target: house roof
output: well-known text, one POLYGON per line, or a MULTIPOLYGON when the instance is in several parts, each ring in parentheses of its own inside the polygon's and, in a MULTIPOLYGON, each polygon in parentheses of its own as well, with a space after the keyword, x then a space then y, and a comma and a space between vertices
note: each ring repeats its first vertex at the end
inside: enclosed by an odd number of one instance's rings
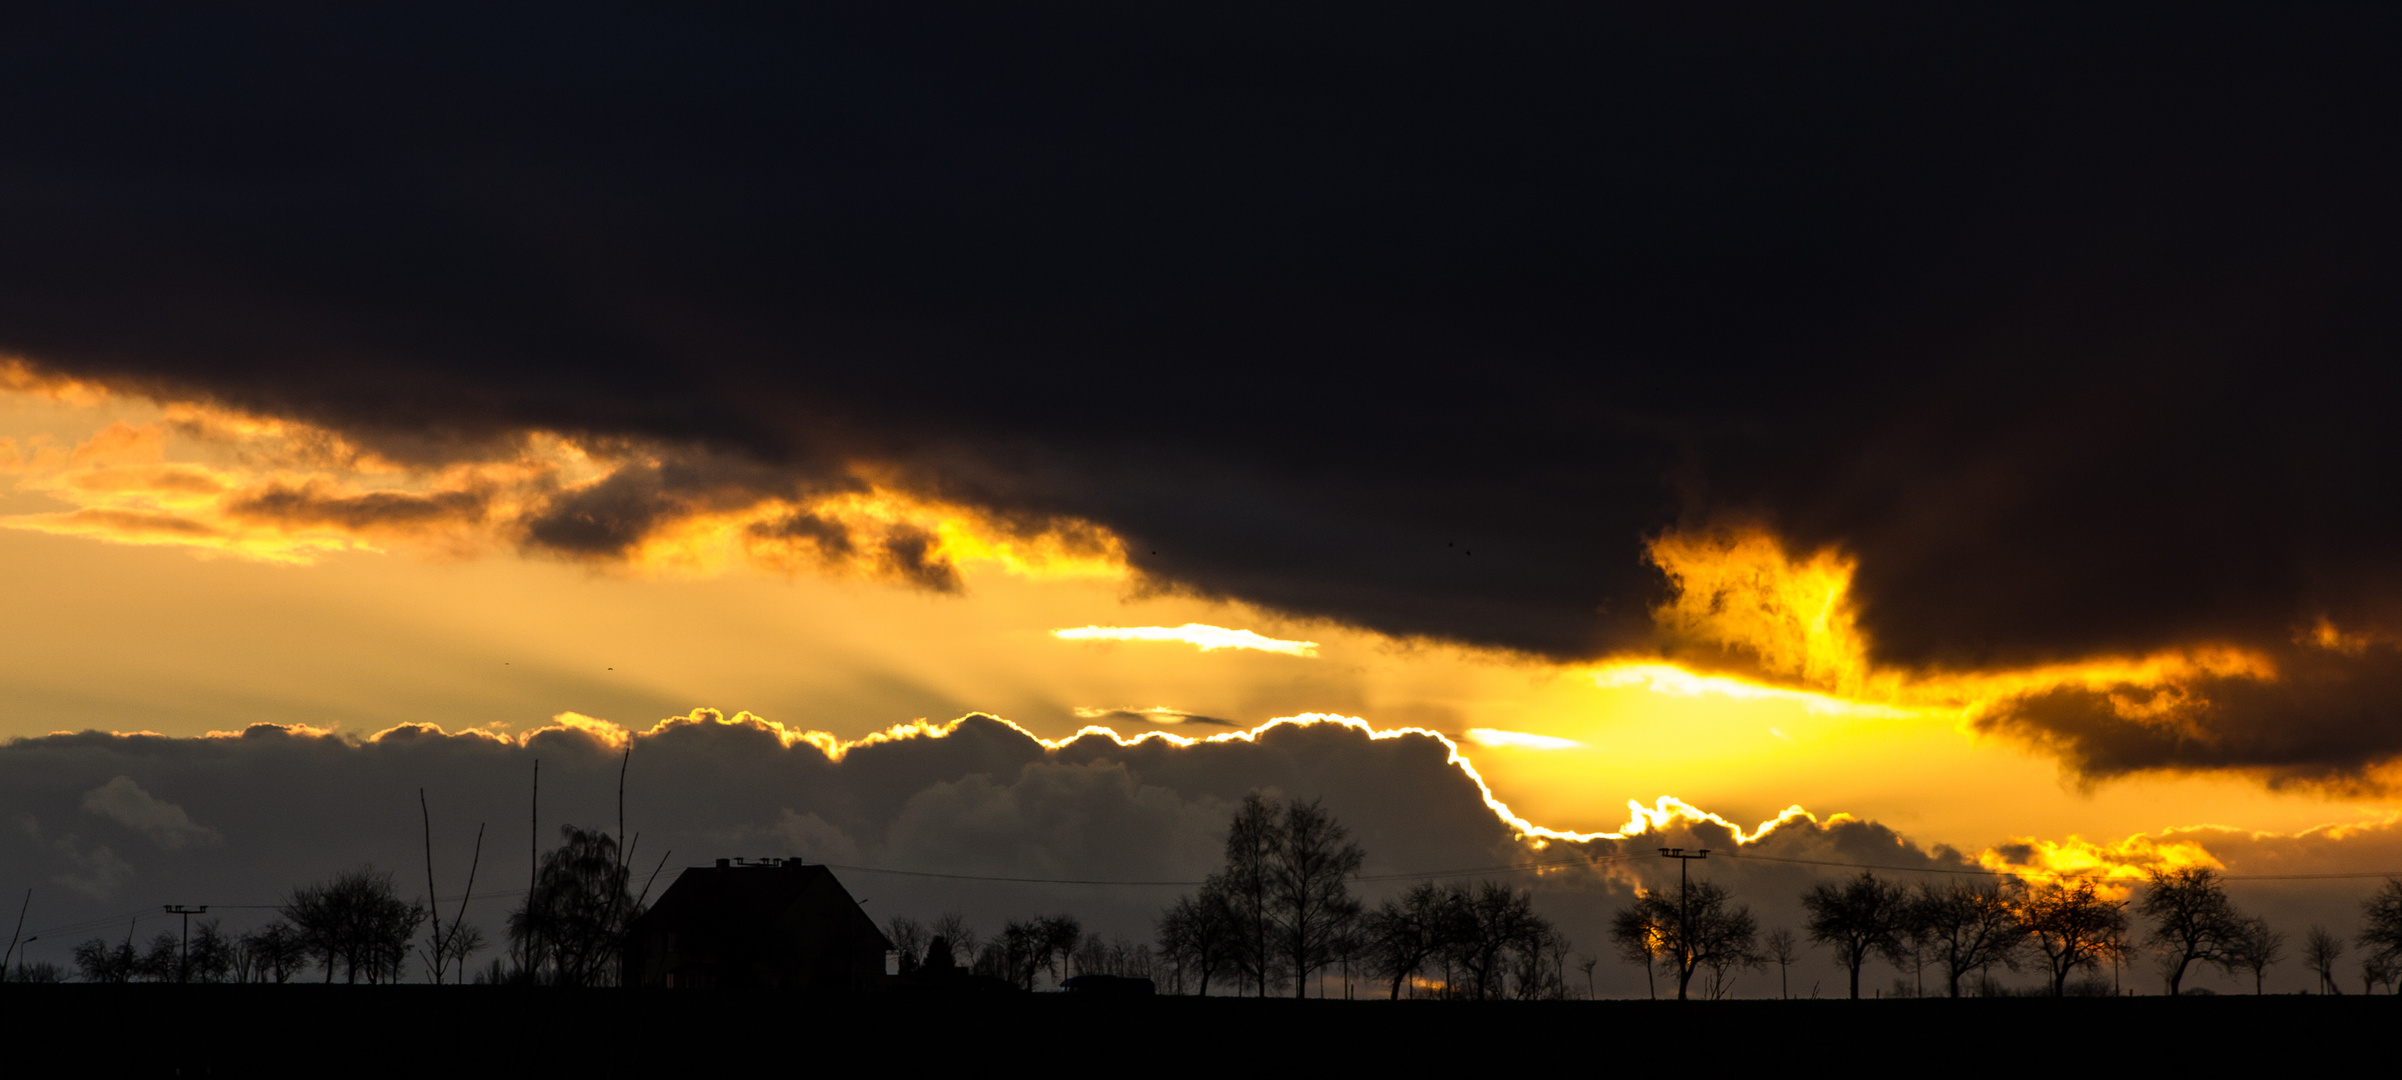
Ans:
POLYGON ((686 868, 651 908, 633 924, 636 933, 655 927, 696 922, 721 924, 767 923, 804 904, 839 919, 850 933, 871 935, 888 949, 891 943, 827 867, 794 859, 740 864, 721 859, 716 866, 686 868))

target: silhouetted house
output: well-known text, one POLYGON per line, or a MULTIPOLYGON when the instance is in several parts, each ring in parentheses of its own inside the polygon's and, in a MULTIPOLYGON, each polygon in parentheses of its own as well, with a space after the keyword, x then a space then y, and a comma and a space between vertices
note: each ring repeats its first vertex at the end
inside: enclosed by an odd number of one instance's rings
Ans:
POLYGON ((884 978, 890 942, 827 868, 793 859, 741 864, 720 858, 715 866, 687 868, 629 930, 624 965, 630 985, 661 988, 767 987, 837 992, 872 989, 884 978))

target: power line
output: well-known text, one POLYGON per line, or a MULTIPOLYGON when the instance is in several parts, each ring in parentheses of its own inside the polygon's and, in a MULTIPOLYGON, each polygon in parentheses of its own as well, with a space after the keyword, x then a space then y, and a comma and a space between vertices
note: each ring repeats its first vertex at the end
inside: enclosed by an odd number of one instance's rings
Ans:
MULTIPOLYGON (((937 879, 1009 883, 1152 887, 1194 887, 1206 884, 1205 880, 1148 880, 1064 879, 978 875, 912 871, 844 864, 821 863, 816 864, 849 871, 937 879)), ((1489 874, 1536 871, 1558 867, 1590 865, 1622 861, 1637 857, 1632 853, 1531 863, 1509 864, 1417 872, 1360 875, 1355 881, 1423 880, 1489 874)))

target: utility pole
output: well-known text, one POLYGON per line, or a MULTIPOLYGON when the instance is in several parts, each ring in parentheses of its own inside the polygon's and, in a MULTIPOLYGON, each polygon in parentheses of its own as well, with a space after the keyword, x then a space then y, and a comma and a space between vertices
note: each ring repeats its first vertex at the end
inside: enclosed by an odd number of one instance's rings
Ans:
POLYGON ((1690 854, 1682 847, 1664 847, 1659 849, 1661 856, 1678 860, 1680 867, 1680 882, 1679 905, 1680 933, 1678 945, 1679 981, 1679 999, 1683 1001, 1685 981, 1688 975, 1687 962, 1692 953, 1693 945, 1690 921, 1688 867, 1691 860, 1706 859, 1711 849, 1698 849, 1690 854))
POLYGON ((208 909, 206 905, 191 907, 180 905, 166 905, 164 909, 166 913, 182 916, 182 941, 180 949, 178 984, 188 983, 188 956, 189 916, 196 914, 204 914, 208 909))
POLYGON ((0 981, 6 981, 9 960, 12 959, 19 944, 18 939, 22 932, 25 915, 29 908, 32 889, 28 888, 25 900, 21 906, 19 918, 16 923, 6 954, 0 957, 0 981))

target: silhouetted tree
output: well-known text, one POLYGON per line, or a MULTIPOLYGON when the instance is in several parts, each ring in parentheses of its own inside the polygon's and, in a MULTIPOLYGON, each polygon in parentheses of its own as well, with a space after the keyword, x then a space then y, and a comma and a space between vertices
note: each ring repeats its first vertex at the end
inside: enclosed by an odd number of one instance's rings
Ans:
POLYGON ((1225 894, 1240 923, 1241 951, 1236 960, 1263 997, 1267 993, 1278 953, 1271 945, 1274 878, 1279 835, 1277 802, 1255 791, 1247 795, 1232 817, 1225 847, 1225 867, 1221 875, 1225 894))
POLYGON ((2360 969, 2360 973, 2364 983, 2364 995, 2373 995, 2377 986, 2395 983, 2399 965, 2395 961, 2371 954, 2363 957, 2360 969))
POLYGON ((2336 978, 2335 967, 2345 949, 2345 943, 2321 926, 2313 925, 2305 937, 2303 954, 2307 967, 2317 976, 2320 990, 2332 994, 2340 995, 2341 991, 2336 978))
POLYGON ((979 938, 977 933, 959 913, 946 912, 931 924, 928 931, 931 936, 944 938, 954 957, 971 958, 976 955, 979 938))
POLYGON ((71 955, 81 980, 93 983, 125 983, 133 979, 141 965, 141 959, 132 946, 130 932, 128 938, 113 945, 103 939, 90 939, 74 947, 71 955))
POLYGON ((204 983, 225 982, 232 978, 239 945, 237 940, 223 932, 218 920, 209 919, 195 925, 186 950, 183 978, 191 982, 204 983))
POLYGON ((1613 916, 1611 935, 1623 961, 1640 966, 1646 973, 1648 996, 1656 1000, 1656 984, 1653 973, 1655 965, 1664 953, 1670 932, 1662 922, 1663 917, 1673 921, 1677 913, 1671 908, 1663 914, 1660 905, 1639 901, 1617 912, 1613 916))
POLYGON ((65 981, 65 973, 56 963, 45 961, 30 964, 20 961, 12 970, 6 973, 4 981, 25 984, 56 984, 65 981))
POLYGON ((1363 920, 1363 935, 1367 942, 1365 953, 1369 972, 1390 982, 1390 997, 1400 999, 1403 990, 1446 945, 1444 923, 1453 917, 1448 908, 1454 895, 1431 883, 1421 883, 1408 890, 1400 899, 1387 899, 1363 920))
POLYGON ((1565 999, 1568 995, 1566 960, 1573 944, 1546 920, 1537 917, 1535 926, 1513 946, 1512 978, 1514 995, 1522 999, 1565 999))
POLYGON ((2285 935, 2271 929, 2265 919, 2254 917, 2242 920, 2241 927, 2230 948, 2226 965, 2230 974, 2239 969, 2249 971, 2254 975, 2256 996, 2263 994, 2265 970, 2281 958, 2286 941, 2285 935))
POLYGON ((2363 903, 2364 927, 2357 939, 2358 943, 2380 962, 2402 961, 2402 880, 2390 878, 2384 881, 2379 890, 2363 903))
POLYGON ((1757 963, 1756 924, 1747 906, 1733 904, 1727 891, 1711 882, 1684 882, 1675 895, 1651 891, 1615 915, 1612 934, 1629 957, 1649 954, 1678 977, 1677 999, 1686 1001, 1695 971, 1706 965, 1749 966, 1757 963))
POLYGON ((2125 953, 2127 923, 2123 904, 2099 896, 2093 883, 2087 880, 2072 887, 2056 882, 2032 888, 2020 907, 2020 919, 2046 959, 2052 996, 2066 996, 2068 978, 2080 968, 2098 968, 2101 960, 2125 953))
POLYGON ((487 947, 488 941, 479 926, 462 921, 455 921, 445 927, 440 946, 445 967, 460 973, 460 979, 466 978, 467 964, 472 955, 487 947))
POLYGON ((978 962, 978 973, 998 976, 1031 991, 1035 975, 1043 966, 1043 958, 1049 946, 1049 938, 1042 918, 1026 920, 1011 920, 1005 923, 1002 933, 987 944, 978 962))
POLYGON ((1797 940, 1791 929, 1780 927, 1767 934, 1763 941, 1762 955, 1765 960, 1776 963, 1780 970, 1780 998, 1790 999, 1787 977, 1790 964, 1800 959, 1800 952, 1797 940))
POLYGON ((180 967, 181 941, 176 934, 163 932, 154 937, 138 961, 135 970, 135 978, 141 981, 165 983, 178 981, 180 967))
POLYGON ((1180 973, 1190 971, 1198 977, 1197 993, 1206 996, 1212 976, 1237 964, 1243 949, 1244 924, 1219 874, 1210 877, 1196 897, 1180 897, 1161 917, 1156 927, 1161 953, 1180 973))
POLYGON ((2208 868, 2188 868, 2169 871, 2153 870, 2136 908, 2152 923, 2148 944, 2159 953, 2169 996, 2179 995, 2183 978, 2192 963, 2203 962, 2225 967, 2231 964, 2231 951, 2244 923, 2227 897, 2218 872, 2208 868))
POLYGON ((1314 800, 1305 803, 1297 800, 1288 805, 1273 840, 1269 871, 1269 922, 1274 946, 1282 966, 1293 973, 1295 997, 1305 997, 1311 977, 1331 960, 1333 943, 1346 933, 1362 907, 1348 892, 1348 879, 1357 873, 1365 855, 1360 847, 1349 841, 1347 830, 1314 800))
POLYGON ((1830 945, 1849 974, 1849 997, 1858 999, 1861 969, 1872 955, 1881 954, 1895 960, 1903 953, 1911 914, 1908 896, 1904 889, 1876 877, 1872 871, 1865 871, 1841 885, 1816 885, 1803 898, 1811 941, 1830 945))
POLYGON ((935 975, 949 975, 958 968, 957 957, 947 937, 937 934, 930 938, 918 970, 935 975))
POLYGON ((1123 938, 1105 939, 1096 933, 1086 936, 1075 952, 1075 970, 1078 975, 1107 975, 1128 978, 1157 979, 1152 952, 1148 945, 1133 943, 1123 938))
POLYGON ((1063 914, 1037 919, 1035 925, 1039 937, 1038 954, 1038 965, 1053 975, 1055 981, 1062 981, 1070 972, 1068 965, 1083 935, 1080 923, 1074 916, 1063 914))
POLYGON ((239 940, 239 952, 245 962, 244 981, 284 983, 305 966, 309 953, 301 933, 288 922, 278 919, 245 934, 239 940))
POLYGON ((371 866, 339 875, 330 882, 298 888, 288 898, 280 914, 297 932, 305 949, 325 964, 327 982, 331 982, 337 964, 343 968, 346 982, 355 983, 363 976, 371 983, 397 979, 418 926, 426 917, 426 909, 419 903, 402 901, 397 895, 392 873, 375 871, 371 866))
POLYGON ((2020 950, 2028 934, 2013 903, 1998 883, 1921 885, 1905 918, 1911 935, 1944 971, 1947 997, 1961 997, 1960 982, 1968 972, 1986 970, 1996 964, 2018 971, 2020 950))
POLYGON ((927 942, 923 925, 913 918, 896 914, 887 920, 886 935, 893 943, 899 967, 899 974, 908 975, 915 973, 922 962, 927 942))
POLYGON ((563 986, 594 986, 614 983, 625 930, 642 912, 628 887, 630 874, 620 858, 617 840, 608 834, 567 825, 561 827, 562 846, 543 855, 533 891, 509 919, 509 935, 530 964, 532 978, 563 986))
POLYGON ((1528 895, 1498 882, 1484 881, 1470 887, 1455 887, 1454 895, 1444 906, 1447 917, 1437 924, 1450 959, 1467 976, 1465 988, 1446 988, 1479 1000, 1508 995, 1506 957, 1515 951, 1543 949, 1553 928, 1533 912, 1528 895))

